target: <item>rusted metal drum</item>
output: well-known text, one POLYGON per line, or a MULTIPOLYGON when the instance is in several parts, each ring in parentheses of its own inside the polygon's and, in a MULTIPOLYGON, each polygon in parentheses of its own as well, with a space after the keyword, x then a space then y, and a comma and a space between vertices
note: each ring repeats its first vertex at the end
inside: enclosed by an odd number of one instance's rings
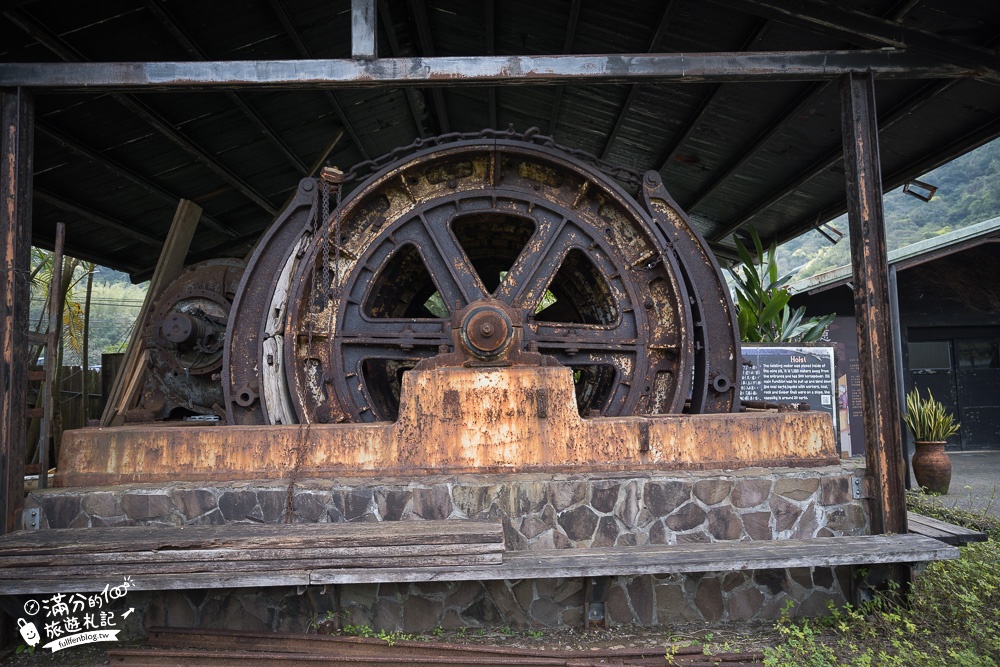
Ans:
POLYGON ((399 409, 402 374, 424 360, 465 350, 468 364, 510 364, 523 351, 528 359, 548 359, 572 368, 578 409, 584 417, 731 411, 737 398, 740 358, 732 305, 712 254, 652 171, 639 181, 636 197, 601 169, 546 143, 514 136, 443 141, 388 164, 368 178, 326 216, 322 215, 321 184, 308 178, 253 253, 236 299, 226 345, 223 382, 229 421, 238 424, 394 421, 399 409))

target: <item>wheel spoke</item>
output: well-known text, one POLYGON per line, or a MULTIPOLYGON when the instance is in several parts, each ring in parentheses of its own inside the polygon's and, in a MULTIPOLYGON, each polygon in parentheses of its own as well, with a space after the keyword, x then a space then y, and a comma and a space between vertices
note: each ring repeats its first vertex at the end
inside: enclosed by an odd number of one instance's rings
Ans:
POLYGON ((348 304, 344 312, 343 332, 341 336, 345 342, 352 343, 383 340, 390 344, 394 341, 402 341, 410 339, 418 339, 434 345, 451 341, 446 319, 400 318, 374 318, 366 317, 357 304, 348 304))
POLYGON ((456 241, 448 228, 447 219, 438 211, 433 211, 426 217, 422 216, 400 229, 399 238, 413 241, 417 246, 428 270, 439 289, 447 307, 451 309, 457 301, 463 305, 485 298, 486 294, 485 289, 462 248, 456 241))
POLYGON ((565 240, 573 235, 564 233, 567 220, 550 212, 540 211, 536 217, 537 229, 510 269, 497 291, 497 298, 509 305, 521 308, 535 308, 558 269, 567 248, 565 240))

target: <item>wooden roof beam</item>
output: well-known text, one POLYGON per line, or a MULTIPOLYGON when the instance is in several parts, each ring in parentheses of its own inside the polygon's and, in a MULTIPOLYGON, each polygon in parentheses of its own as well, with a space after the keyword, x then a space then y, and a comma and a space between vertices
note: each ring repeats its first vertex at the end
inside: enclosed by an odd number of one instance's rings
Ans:
MULTIPOLYGON (((429 21, 424 0, 410 0, 419 47, 423 57, 429 59, 434 57, 434 50, 429 21)), ((431 89, 431 96, 440 133, 449 133, 451 129, 450 122, 445 104, 443 89, 436 87, 431 89)))
POLYGON ((682 204, 684 210, 690 212, 696 210, 698 206, 739 170, 804 109, 813 103, 821 92, 826 90, 833 84, 829 82, 812 84, 790 105, 770 123, 759 132, 747 147, 727 163, 720 174, 692 195, 690 199, 682 204))
MULTIPOLYGON (((567 30, 562 55, 568 55, 572 52, 572 48, 576 32, 579 22, 579 18, 582 0, 572 0, 570 11, 567 23, 567 30)), ((565 86, 561 84, 555 88, 548 130, 548 135, 553 137, 555 132, 565 86)))
MULTIPOLYGON (((386 0, 378 0, 378 15, 389 45, 392 56, 398 59, 401 55, 401 51, 389 8, 386 0)), ((422 105, 418 99, 419 93, 416 89, 409 87, 402 89, 417 130, 417 135, 423 138, 427 137, 427 132, 420 111, 422 105)))
MULTIPOLYGON (((64 148, 104 168, 175 208, 181 198, 171 193, 148 179, 102 153, 85 145, 78 140, 66 134, 41 120, 36 120, 35 128, 38 133, 64 148)), ((233 229, 209 216, 202 214, 201 222, 213 230, 231 239, 239 236, 233 229)))
MULTIPOLYGON (((843 159, 843 148, 838 145, 808 167, 792 180, 785 183, 760 200, 725 226, 722 230, 711 235, 710 240, 717 243, 741 228, 754 217, 796 191, 806 183, 835 166, 843 159)), ((954 80, 927 84, 891 109, 877 125, 880 132, 887 130, 900 121, 906 118, 916 109, 951 88, 955 84, 954 80)))
MULTIPOLYGON (((251 106, 240 94, 227 90, 225 94, 232 104, 257 128, 299 173, 300 177, 307 175, 307 167, 277 133, 251 106)), ((209 59, 206 53, 194 40, 180 24, 176 18, 165 8, 160 0, 146 0, 146 7, 154 17, 188 53, 197 59, 204 60, 209 59)))
POLYGON ((99 226, 114 230, 121 234, 138 242, 159 250, 163 244, 162 240, 134 229, 127 224, 63 198, 57 195, 36 187, 33 192, 35 199, 46 203, 65 212, 70 213, 99 226))
MULTIPOLYGON (((821 84, 817 83, 811 86, 770 123, 758 133, 750 145, 728 162, 719 175, 700 189, 686 201, 682 203, 682 207, 689 212, 693 211, 719 187, 740 169, 791 121, 828 91, 831 82, 821 84)), ((886 20, 896 21, 901 20, 914 6, 920 0, 900 0, 883 15, 886 20)), ((665 161, 663 168, 667 167, 665 161)))
MULTIPOLYGON (((613 145, 621 129, 634 101, 639 89, 639 84, 632 83, 612 128, 607 137, 604 148, 600 156, 600 160, 607 160, 613 145)), ((646 47, 646 53, 653 53, 656 46, 662 39, 676 10, 677 4, 676 0, 668 0, 665 4, 659 20, 646 47)))
MULTIPOLYGON (((993 140, 1000 132, 1000 117, 994 122, 970 132, 956 141, 949 142, 947 151, 932 151, 915 162, 910 162, 903 168, 889 174, 883 178, 883 190, 887 192, 901 186, 910 179, 933 170, 993 140)), ((826 209, 797 222, 789 231, 775 238, 778 244, 784 243, 817 227, 817 221, 822 224, 847 212, 846 200, 837 205, 826 209)))
MULTIPOLYGON (((326 90, 324 94, 328 102, 351 141, 365 160, 371 160, 371 154, 354 128, 338 99, 332 91, 326 90)), ((291 40, 302 58, 308 59, 312 58, 310 51, 279 0, 270 0, 270 5, 278 18, 286 34, 291 40)))
MULTIPOLYGON (((703 120, 709 109, 716 101, 721 90, 722 84, 714 84, 703 98, 698 107, 688 120, 683 129, 670 144, 664 152, 662 157, 658 162, 657 172, 662 172, 674 158, 680 146, 685 144, 703 120)), ((759 22, 744 41, 739 50, 746 51, 763 36, 767 25, 767 20, 759 22)))
MULTIPOLYGON (((112 93, 111 97, 152 126, 160 133, 180 148, 197 159, 217 175, 271 215, 276 215, 276 210, 270 202, 206 151, 189 140, 151 108, 129 95, 121 93, 112 93)), ((16 10, 11 12, 4 12, 4 16, 27 34, 65 61, 64 65, 107 67, 107 63, 90 63, 79 53, 63 40, 49 31, 23 12, 16 10)))
POLYGON ((979 71, 980 76, 995 82, 1000 82, 1000 55, 993 50, 942 37, 930 32, 907 27, 893 20, 875 16, 844 7, 828 0, 798 0, 794 4, 783 0, 708 0, 714 4, 812 30, 822 34, 838 37, 862 46, 877 45, 902 49, 926 55, 944 62, 979 71))

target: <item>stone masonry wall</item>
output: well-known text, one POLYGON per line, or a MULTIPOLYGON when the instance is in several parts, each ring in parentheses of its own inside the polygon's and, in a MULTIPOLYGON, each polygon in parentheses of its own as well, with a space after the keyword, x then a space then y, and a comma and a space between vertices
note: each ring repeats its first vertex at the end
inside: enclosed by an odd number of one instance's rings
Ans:
MULTIPOLYGON (((868 533, 868 522, 860 501, 852 499, 851 478, 863 471, 849 464, 811 469, 747 469, 730 472, 636 472, 582 476, 539 474, 429 477, 371 482, 361 479, 317 480, 205 484, 138 485, 92 489, 51 489, 30 494, 26 506, 42 508, 42 528, 141 525, 419 520, 424 519, 501 519, 508 549, 519 550, 801 538, 868 533)), ((146 593, 145 624, 185 627, 238 627, 305 631, 311 618, 336 610, 344 622, 412 632, 441 627, 491 625, 580 626, 583 622, 583 582, 570 579, 478 582, 333 586, 325 590, 263 589, 146 593)), ((799 613, 814 615, 845 599, 847 569, 804 568, 789 570, 613 578, 605 609, 609 623, 670 624, 679 622, 776 618, 788 599, 795 601, 799 613)))

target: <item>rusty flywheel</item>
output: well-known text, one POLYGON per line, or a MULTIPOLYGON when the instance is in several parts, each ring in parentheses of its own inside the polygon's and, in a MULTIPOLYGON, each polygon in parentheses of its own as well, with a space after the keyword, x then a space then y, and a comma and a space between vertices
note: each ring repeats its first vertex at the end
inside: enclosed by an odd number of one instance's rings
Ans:
POLYGON ((228 329, 223 383, 230 422, 248 424, 394 420, 397 414, 402 373, 421 361, 465 349, 479 363, 489 364, 514 344, 529 358, 553 359, 574 370, 578 407, 584 416, 730 411, 737 391, 739 352, 730 299, 712 255, 652 171, 642 180, 638 201, 607 175, 559 149, 518 137, 459 139, 424 149, 391 163, 367 179, 322 220, 318 181, 303 179, 296 196, 257 246, 242 281, 228 329))

